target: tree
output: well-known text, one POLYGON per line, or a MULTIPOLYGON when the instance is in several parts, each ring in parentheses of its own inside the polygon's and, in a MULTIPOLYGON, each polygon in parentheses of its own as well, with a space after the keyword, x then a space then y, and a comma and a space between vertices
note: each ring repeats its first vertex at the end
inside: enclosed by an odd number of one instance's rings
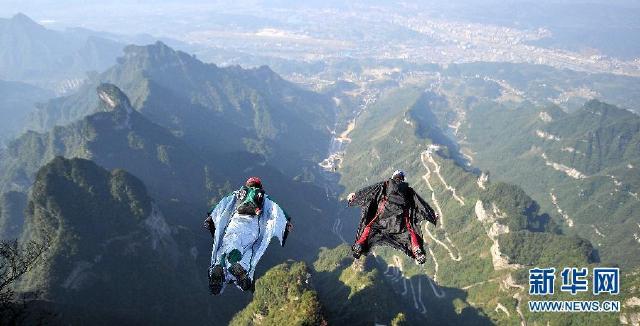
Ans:
POLYGON ((16 298, 13 286, 17 280, 33 268, 39 259, 44 253, 48 246, 46 241, 42 243, 34 241, 30 241, 27 245, 21 246, 16 239, 11 241, 0 241, 0 316, 1 314, 0 323, 8 322, 12 324, 16 323, 20 317, 26 310, 26 298, 16 298))

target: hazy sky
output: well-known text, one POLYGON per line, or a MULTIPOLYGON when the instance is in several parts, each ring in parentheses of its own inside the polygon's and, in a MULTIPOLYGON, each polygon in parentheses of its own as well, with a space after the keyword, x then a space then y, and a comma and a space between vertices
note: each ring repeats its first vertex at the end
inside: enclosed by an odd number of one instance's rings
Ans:
MULTIPOLYGON (((322 7, 358 6, 363 7, 371 6, 390 5, 395 8, 400 7, 394 4, 395 0, 359 1, 316 0, 312 1, 275 0, 263 1, 248 0, 230 1, 212 1, 194 0, 184 1, 170 0, 166 1, 150 0, 127 1, 65 0, 61 1, 43 0, 26 1, 16 0, 0 0, 0 17, 9 17, 18 12, 24 13, 35 20, 48 24, 53 28, 77 26, 123 33, 130 33, 142 28, 149 33, 171 30, 170 25, 183 23, 194 16, 210 13, 233 13, 237 14, 259 11, 263 8, 291 8, 312 10, 322 7)), ((574 18, 580 14, 590 19, 607 8, 602 15, 610 16, 624 15, 627 10, 619 6, 640 8, 640 1, 632 0, 616 0, 612 1, 598 0, 483 0, 423 0, 406 3, 419 3, 418 7, 445 16, 469 17, 473 19, 475 12, 479 16, 498 19, 521 7, 521 3, 541 9, 530 14, 539 16, 543 14, 542 19, 556 17, 570 16, 574 18), (564 8, 576 6, 574 11, 556 12, 547 10, 558 6, 564 8), (606 4, 594 7, 595 3, 606 4)), ((636 12, 627 19, 640 20, 636 12)), ((527 19, 526 15, 518 19, 527 19)))
MULTIPOLYGON (((159 37, 167 37, 189 42, 188 34, 202 31, 242 29, 242 32, 255 32, 262 28, 273 27, 325 36, 323 24, 330 20, 322 17, 325 11, 328 19, 334 13, 350 12, 356 19, 375 24, 381 13, 397 14, 404 18, 410 18, 419 12, 426 16, 455 21, 512 27, 523 30, 548 29, 554 35, 547 46, 560 47, 579 50, 592 48, 601 49, 606 54, 631 58, 640 57, 640 0, 619 0, 615 1, 595 0, 582 1, 572 0, 428 0, 400 2, 395 0, 357 1, 319 0, 308 1, 280 0, 258 1, 243 0, 235 1, 206 1, 202 0, 174 1, 141 0, 137 1, 113 1, 79 0, 63 1, 41 0, 29 1, 1 0, 0 17, 10 17, 19 11, 51 29, 63 29, 67 27, 80 27, 119 34, 149 34, 159 37)), ((339 37, 355 27, 345 23, 334 35, 339 37)), ((361 32, 367 36, 374 37, 367 28, 361 32)))

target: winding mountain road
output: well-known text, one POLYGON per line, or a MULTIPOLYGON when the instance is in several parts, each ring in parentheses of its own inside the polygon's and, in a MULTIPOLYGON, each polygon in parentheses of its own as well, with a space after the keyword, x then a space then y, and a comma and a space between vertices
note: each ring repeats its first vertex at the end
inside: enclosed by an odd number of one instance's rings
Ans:
POLYGON ((452 242, 447 233, 445 227, 445 218, 438 200, 437 199, 435 190, 432 185, 431 180, 432 171, 425 159, 427 156, 427 160, 434 165, 434 174, 436 170, 439 178, 443 185, 454 194, 461 206, 464 206, 464 200, 456 195, 456 191, 455 188, 448 185, 440 173, 440 167, 437 163, 431 156, 431 149, 436 148, 431 146, 428 150, 421 152, 421 162, 426 171, 426 172, 422 177, 425 182, 432 193, 431 196, 432 201, 440 217, 439 223, 441 228, 445 231, 445 239, 450 245, 450 246, 434 237, 425 224, 424 229, 426 233, 433 241, 442 246, 447 250, 452 260, 461 262, 462 258, 454 243, 452 242), (450 249, 454 247, 456 254, 450 249))

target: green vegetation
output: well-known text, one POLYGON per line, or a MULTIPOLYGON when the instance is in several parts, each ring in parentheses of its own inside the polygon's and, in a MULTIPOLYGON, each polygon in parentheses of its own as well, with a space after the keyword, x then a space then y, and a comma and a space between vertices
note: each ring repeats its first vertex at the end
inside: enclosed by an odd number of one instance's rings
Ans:
POLYGON ((407 324, 406 321, 406 317, 404 313, 398 313, 391 322, 391 325, 394 326, 402 326, 407 324))
POLYGON ((281 264, 271 268, 266 274, 256 281, 256 290, 252 302, 232 318, 231 325, 317 325, 326 324, 321 312, 321 306, 318 300, 316 292, 312 289, 310 282, 310 274, 305 264, 301 262, 281 264))
POLYGON ((57 127, 53 130, 44 134, 29 132, 11 143, 5 152, 9 153, 0 160, 0 164, 5 172, 0 176, 0 188, 26 191, 31 184, 35 174, 39 167, 58 155, 91 159, 102 166, 112 169, 123 168, 142 179, 155 197, 169 199, 174 198, 191 202, 205 202, 217 189, 206 189, 205 181, 216 183, 218 176, 201 155, 191 150, 189 146, 163 128, 150 122, 139 113, 128 107, 129 100, 120 92, 111 97, 114 103, 121 103, 109 111, 96 113, 65 127, 57 127))
MULTIPOLYGON (((325 97, 298 89, 264 68, 248 71, 236 67, 223 70, 237 75, 216 76, 217 67, 206 65, 211 68, 206 77, 216 82, 228 77, 228 83, 255 84, 265 86, 258 95, 239 94, 235 99, 243 103, 238 109, 251 110, 244 99, 253 98, 260 109, 260 124, 269 127, 259 131, 251 123, 243 129, 226 122, 241 118, 235 107, 225 106, 225 112, 213 112, 208 121, 192 110, 192 120, 207 126, 199 131, 192 125, 184 124, 194 138, 150 121, 147 112, 140 109, 140 94, 145 94, 146 80, 132 81, 131 88, 138 91, 129 99, 115 85, 99 84, 100 103, 93 87, 83 94, 58 99, 49 103, 68 107, 73 111, 54 111, 42 121, 55 121, 55 114, 91 113, 71 123, 45 132, 29 132, 12 142, 0 155, 0 188, 4 191, 18 190, 20 194, 31 192, 26 217, 11 205, 3 203, 1 219, 3 233, 13 221, 18 229, 24 227, 22 238, 27 239, 38 237, 41 225, 54 232, 50 256, 22 281, 18 291, 39 290, 63 323, 101 322, 106 324, 151 322, 171 324, 182 322, 201 324, 213 319, 225 323, 250 300, 250 295, 231 289, 224 296, 224 305, 215 311, 207 309, 221 298, 207 299, 206 270, 211 242, 207 233, 200 229, 206 207, 238 187, 249 175, 261 175, 267 190, 292 216, 296 229, 284 249, 275 243, 259 264, 257 279, 270 267, 290 258, 312 262, 319 246, 336 246, 338 239, 317 235, 330 233, 329 219, 336 213, 336 203, 315 181, 317 159, 308 153, 324 153, 329 136, 325 128, 312 140, 283 135, 295 128, 295 134, 305 134, 322 123, 329 112, 321 105, 325 97), (277 150, 295 151, 290 144, 306 142, 304 150, 273 158, 269 151, 257 155, 243 146, 235 147, 230 140, 241 141, 242 130, 263 137, 256 144, 258 149, 265 144, 277 150), (279 114, 289 116, 288 109, 297 110, 299 119, 274 122, 279 114), (276 169, 268 161, 275 158, 284 160, 276 169), (289 165, 297 168, 282 173, 289 165), (181 306, 180 312, 167 307, 181 306)), ((182 96, 164 90, 144 100, 145 106, 168 109, 166 116, 176 116, 197 107, 186 103, 182 96)), ((156 68, 177 52, 160 45, 132 49, 149 50, 156 68), (166 48, 168 53, 156 53, 166 48)))
POLYGON ((470 107, 467 116, 469 122, 460 130, 466 138, 465 147, 474 152, 474 164, 487 171, 496 179, 518 184, 530 194, 540 205, 542 210, 548 212, 566 233, 579 235, 592 241, 598 250, 603 261, 629 267, 638 266, 640 249, 634 242, 634 224, 637 220, 634 211, 640 210, 640 202, 637 197, 640 187, 640 175, 635 170, 640 162, 640 117, 628 111, 594 100, 586 103, 583 108, 572 113, 566 113, 554 106, 540 107, 525 105, 515 108, 482 101, 470 107), (623 245, 626 250, 618 250, 623 245), (541 115, 549 118, 542 120, 541 115))
POLYGON ((46 131, 57 125, 64 125, 96 112, 99 108, 94 89, 101 83, 108 82, 116 85, 129 95, 133 107, 151 121, 165 128, 196 151, 212 157, 234 152, 247 151, 261 155, 269 162, 276 162, 281 171, 293 171, 298 175, 305 166, 314 165, 326 154, 330 136, 327 127, 333 125, 334 104, 328 97, 304 90, 283 79, 265 66, 253 69, 243 69, 237 66, 222 68, 212 64, 206 64, 183 52, 173 50, 162 42, 147 46, 128 46, 116 65, 103 73, 95 76, 75 94, 48 102, 34 117, 31 125, 35 130, 46 131))
POLYGON ((477 325, 490 324, 486 314, 471 307, 462 291, 447 287, 439 288, 447 294, 447 299, 441 300, 433 296, 429 281, 425 275, 403 276, 392 266, 387 267, 387 262, 380 258, 371 256, 355 261, 351 256, 349 246, 341 245, 332 249, 321 248, 318 259, 314 264, 315 273, 313 273, 312 280, 324 309, 329 324, 352 324, 361 325, 375 323, 408 325, 465 323, 477 325))
MULTIPOLYGON (((359 103, 346 94, 358 84, 340 81, 315 94, 285 81, 267 67, 248 69, 207 64, 160 43, 148 46, 129 46, 113 68, 94 76, 78 93, 50 101, 31 117, 39 132, 28 132, 9 144, 0 156, 0 237, 21 237, 24 242, 47 236, 52 242, 47 257, 16 288, 20 291, 42 291, 43 299, 53 304, 61 323, 160 324, 227 322, 237 325, 389 324, 394 325, 450 324, 520 324, 520 312, 530 324, 618 324, 619 314, 531 314, 526 305, 528 267, 623 265, 623 302, 639 294, 635 239, 639 193, 638 116, 596 100, 578 108, 583 91, 562 103, 563 89, 595 88, 605 99, 627 107, 640 99, 633 91, 626 99, 621 93, 639 82, 633 78, 581 74, 530 65, 475 64, 423 67, 436 76, 426 92, 423 87, 398 87, 395 80, 369 85, 381 91, 376 103, 359 116, 339 172, 346 193, 388 177, 394 169, 405 169, 411 186, 443 215, 438 226, 421 225, 428 252, 426 265, 420 265, 394 250, 378 246, 369 257, 354 261, 347 245, 340 245, 329 229, 337 215, 347 215, 331 195, 317 166, 328 146, 334 114, 345 120, 359 103), (205 273, 211 241, 200 226, 205 210, 240 184, 250 175, 261 175, 268 193, 289 212, 296 227, 284 249, 274 242, 258 268, 255 294, 241 293, 230 286, 222 297, 207 298, 205 273), (560 165, 574 168, 589 177, 576 179, 559 170, 560 165), (491 180, 479 180, 481 170, 490 172, 491 180), (505 82, 524 92, 510 94, 505 82)), ((327 74, 342 77, 342 69, 363 70, 356 59, 336 63, 327 74)), ((630 320, 638 307, 624 306, 622 315, 630 320)), ((342 219, 344 230, 353 230, 358 220, 342 219)), ((588 293, 573 297, 560 294, 556 299, 593 299, 588 293)))
MULTIPOLYGON (((437 209, 434 199, 438 201, 443 217, 439 227, 424 226, 434 238, 423 232, 428 247, 433 253, 423 268, 416 266, 406 257, 386 248, 376 248, 377 257, 386 265, 399 259, 403 267, 403 275, 412 279, 437 278, 437 287, 446 295, 442 298, 434 297, 430 288, 424 284, 422 290, 427 306, 443 306, 433 318, 437 321, 459 322, 477 314, 485 315, 494 323, 512 324, 521 322, 515 309, 526 310, 526 292, 522 291, 527 281, 520 276, 531 266, 558 266, 569 263, 579 266, 587 265, 593 261, 591 244, 584 239, 561 234, 557 225, 541 207, 522 188, 512 184, 486 181, 480 186, 479 177, 465 161, 456 144, 445 129, 450 103, 447 99, 432 93, 409 88, 386 93, 358 119, 358 127, 351 134, 352 142, 347 149, 341 176, 347 192, 388 177, 394 169, 405 169, 412 187, 437 209), (498 304, 504 306, 509 315, 496 308, 498 304), (458 312, 449 316, 451 310, 458 312), (438 149, 429 145, 438 144, 438 149)), ((568 315, 560 317, 564 322, 571 323, 572 317, 568 315)))
POLYGON ((155 208, 141 181, 122 170, 107 171, 90 161, 57 157, 39 171, 29 200, 22 242, 36 241, 43 238, 49 238, 49 247, 43 261, 22 279, 18 287, 20 291, 39 290, 44 298, 57 304, 64 313, 59 318, 79 321, 88 316, 86 310, 99 323, 109 323, 109 316, 115 312, 127 320, 153 320, 164 323, 189 320, 195 322, 204 320, 196 314, 183 315, 179 318, 166 308, 179 304, 187 309, 194 309, 193 298, 198 296, 202 301, 205 293, 198 291, 198 267, 188 253, 191 245, 180 240, 185 234, 167 224, 159 210, 155 208), (169 278, 176 281, 168 285, 169 278), (159 310, 154 307, 166 307, 159 310))
POLYGON ((502 252, 508 257, 511 262, 528 266, 583 266, 588 259, 592 256, 593 249, 591 244, 587 241, 578 237, 562 236, 556 236, 550 233, 536 232, 529 232, 525 230, 502 235, 499 238, 502 252), (557 252, 562 252, 561 256, 557 252))
MULTIPOLYGON (((413 307, 405 305, 379 270, 361 262, 354 262, 347 245, 342 245, 332 249, 321 248, 318 259, 314 264, 313 282, 318 290, 318 296, 324 307, 329 324, 333 325, 354 324, 388 323, 399 313, 413 311, 413 307)), ((418 313, 409 314, 413 323, 424 322, 418 313)))
POLYGON ((479 198, 482 202, 493 203, 508 217, 506 224, 511 231, 527 230, 534 231, 557 231, 557 228, 546 214, 539 215, 539 205, 529 197, 520 187, 510 184, 498 182, 487 185, 487 191, 481 193, 479 198))

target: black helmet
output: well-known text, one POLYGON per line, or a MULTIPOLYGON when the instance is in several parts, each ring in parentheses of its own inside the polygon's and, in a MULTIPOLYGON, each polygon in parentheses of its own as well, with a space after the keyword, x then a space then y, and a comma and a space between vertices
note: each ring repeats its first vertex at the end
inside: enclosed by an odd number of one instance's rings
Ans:
POLYGON ((405 177, 405 173, 403 171, 399 170, 395 170, 392 175, 392 179, 398 179, 404 181, 405 177))

